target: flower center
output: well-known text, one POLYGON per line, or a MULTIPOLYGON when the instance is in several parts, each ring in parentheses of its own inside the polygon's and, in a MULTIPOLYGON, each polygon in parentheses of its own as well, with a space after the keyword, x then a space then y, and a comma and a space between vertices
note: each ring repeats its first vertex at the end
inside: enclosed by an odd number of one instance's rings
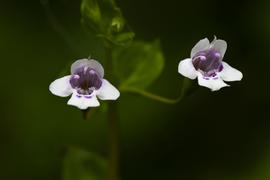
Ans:
POLYGON ((223 68, 222 63, 222 58, 220 52, 214 49, 209 49, 207 50, 198 52, 192 59, 192 62, 195 69, 201 72, 204 77, 214 77, 218 74, 215 73, 222 71, 223 68))
POLYGON ((80 67, 82 68, 78 68, 72 76, 71 75, 70 82, 72 88, 76 89, 78 94, 85 95, 90 95, 92 94, 94 90, 96 90, 100 88, 102 84, 102 80, 100 76, 94 69, 87 67, 80 67))

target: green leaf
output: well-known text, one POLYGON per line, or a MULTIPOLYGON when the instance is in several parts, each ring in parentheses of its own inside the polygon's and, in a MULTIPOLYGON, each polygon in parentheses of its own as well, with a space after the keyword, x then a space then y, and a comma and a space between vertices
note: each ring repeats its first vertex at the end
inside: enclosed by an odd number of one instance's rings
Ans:
POLYGON ((87 21, 89 22, 88 25, 97 32, 100 27, 99 28, 99 23, 101 20, 101 14, 99 6, 96 0, 83 0, 81 6, 81 11, 83 16, 82 21, 87 21))
POLYGON ((114 0, 83 0, 81 5, 82 23, 83 25, 91 31, 95 32, 97 36, 105 38, 105 39, 114 44, 119 45, 124 45, 132 40, 134 36, 134 33, 130 31, 123 16, 121 11, 117 6, 114 0))
POLYGON ((70 148, 69 148, 67 153, 64 159, 63 165, 62 180, 106 180, 107 178, 107 168, 108 170, 107 162, 102 158, 95 154, 78 148, 72 147, 70 148))
POLYGON ((164 57, 160 45, 159 41, 156 41, 148 43, 141 41, 137 41, 124 48, 116 48, 113 52, 113 59, 115 74, 120 80, 120 88, 130 87, 135 88, 144 89, 149 86, 152 82, 158 78, 161 73, 164 66, 164 57))
POLYGON ((108 41, 114 44, 119 46, 123 46, 127 45, 131 43, 135 35, 133 32, 127 32, 123 33, 120 33, 117 35, 105 37, 108 41))

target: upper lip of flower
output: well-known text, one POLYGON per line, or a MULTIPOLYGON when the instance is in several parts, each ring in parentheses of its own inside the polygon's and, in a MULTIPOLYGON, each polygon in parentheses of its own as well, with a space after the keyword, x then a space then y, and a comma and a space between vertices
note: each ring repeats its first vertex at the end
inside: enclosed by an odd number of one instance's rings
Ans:
POLYGON ((237 81, 241 80, 243 76, 241 72, 230 66, 226 63, 222 61, 226 51, 227 45, 226 41, 218 39, 215 37, 211 44, 207 38, 201 40, 192 48, 190 58, 183 60, 179 63, 178 70, 179 73, 191 79, 198 77, 198 81, 199 85, 207 87, 214 91, 218 90, 223 87, 228 86, 224 81, 237 81))
POLYGON ((72 96, 68 102, 69 106, 70 105, 76 106, 81 109, 86 109, 90 107, 100 106, 96 96, 102 100, 116 100, 120 95, 120 93, 110 82, 103 78, 104 74, 104 70, 101 64, 95 60, 91 59, 80 59, 73 63, 71 67, 71 75, 65 76, 56 80, 50 84, 49 90, 55 95, 63 97, 70 96, 68 95, 72 94, 72 96))

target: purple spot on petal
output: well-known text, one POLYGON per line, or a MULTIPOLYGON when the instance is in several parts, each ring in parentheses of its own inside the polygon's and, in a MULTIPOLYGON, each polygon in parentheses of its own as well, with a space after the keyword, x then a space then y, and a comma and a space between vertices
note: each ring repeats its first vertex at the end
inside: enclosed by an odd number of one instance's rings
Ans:
POLYGON ((206 57, 202 55, 203 56, 198 56, 198 57, 201 61, 205 61, 206 59, 206 57))
POLYGON ((216 73, 214 71, 213 73, 208 76, 210 76, 215 77, 216 75, 216 73))
POLYGON ((220 56, 222 55, 218 52, 217 51, 214 55, 218 58, 222 57, 220 56))
POLYGON ((81 98, 83 96, 79 95, 76 95, 76 97, 81 98))
POLYGON ((218 70, 220 73, 222 71, 224 67, 223 66, 222 64, 221 64, 218 70))
POLYGON ((94 74, 97 73, 93 70, 90 70, 89 72, 90 74, 94 74))
POLYGON ((88 99, 92 98, 92 96, 83 96, 88 99))

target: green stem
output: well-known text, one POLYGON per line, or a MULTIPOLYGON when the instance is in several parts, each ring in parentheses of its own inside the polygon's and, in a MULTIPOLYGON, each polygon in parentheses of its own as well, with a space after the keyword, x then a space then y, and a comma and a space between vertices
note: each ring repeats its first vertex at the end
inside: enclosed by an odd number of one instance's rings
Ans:
POLYGON ((83 115, 83 119, 86 120, 87 120, 91 119, 96 112, 97 112, 97 108, 90 108, 86 110, 82 110, 83 115))
POLYGON ((109 169, 109 180, 117 180, 118 178, 118 169, 119 149, 119 133, 117 117, 117 104, 114 102, 110 102, 109 105, 108 113, 109 123, 109 132, 110 150, 109 169))
MULTIPOLYGON (((118 163, 119 157, 119 134, 118 123, 117 106, 117 102, 109 102, 108 110, 109 130, 109 150, 110 155, 109 160, 109 170, 108 179, 111 180, 118 180, 119 176, 118 174, 119 168, 119 161, 118 163)), ((110 80, 115 84, 116 84, 115 79, 113 75, 112 51, 112 46, 109 42, 105 42, 105 50, 106 62, 107 76, 111 78, 110 80)))
POLYGON ((185 78, 183 82, 182 88, 180 93, 179 97, 175 98, 176 99, 169 98, 154 94, 154 93, 147 92, 147 91, 135 88, 125 87, 120 87, 120 89, 122 92, 126 92, 136 94, 138 94, 147 98, 164 103, 171 104, 175 104, 181 101, 183 98, 184 97, 187 86, 187 79, 185 78))

